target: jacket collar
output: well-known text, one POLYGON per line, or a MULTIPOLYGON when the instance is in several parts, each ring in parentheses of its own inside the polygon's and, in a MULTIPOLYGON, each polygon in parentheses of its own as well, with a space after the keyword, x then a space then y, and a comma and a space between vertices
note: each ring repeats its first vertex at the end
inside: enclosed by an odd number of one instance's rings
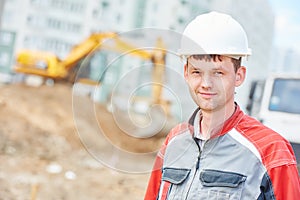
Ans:
MULTIPOLYGON (((244 113, 240 108, 238 104, 236 103, 235 102, 235 107, 236 107, 235 111, 232 116, 225 121, 218 129, 216 132, 211 138, 214 138, 225 134, 235 127, 237 127, 236 126, 245 114, 244 113)), ((200 121, 201 119, 201 109, 198 107, 193 113, 189 120, 189 126, 190 124, 193 128, 194 126, 194 122, 196 118, 196 116, 200 114, 200 121)), ((194 137, 194 133, 192 133, 193 135, 194 137)), ((194 130, 194 129, 195 128, 191 129, 194 130)))

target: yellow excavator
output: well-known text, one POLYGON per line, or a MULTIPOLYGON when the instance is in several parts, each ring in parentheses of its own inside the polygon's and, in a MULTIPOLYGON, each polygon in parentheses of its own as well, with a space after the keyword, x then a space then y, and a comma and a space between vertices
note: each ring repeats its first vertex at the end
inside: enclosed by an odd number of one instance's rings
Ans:
POLYGON ((27 50, 23 50, 17 53, 16 58, 16 65, 14 69, 16 72, 28 74, 36 75, 49 78, 56 80, 62 80, 75 81, 68 79, 76 66, 80 61, 94 51, 103 49, 121 53, 128 53, 133 56, 137 56, 144 60, 151 59, 156 63, 156 57, 159 57, 158 63, 163 64, 164 60, 160 59, 164 57, 165 53, 162 47, 162 43, 159 38, 158 41, 160 46, 158 46, 159 50, 149 51, 138 48, 120 39, 117 33, 109 32, 107 33, 96 33, 92 34, 85 40, 79 44, 74 46, 66 57, 65 59, 61 60, 55 55, 51 53, 38 51, 27 50), (103 42, 109 38, 110 42, 103 42))
MULTIPOLYGON (((169 114, 169 107, 170 102, 162 99, 163 79, 165 71, 165 64, 166 52, 161 38, 158 38, 154 48, 151 50, 138 48, 122 39, 117 33, 111 32, 104 32, 102 33, 92 33, 89 37, 79 44, 74 46, 66 57, 66 58, 62 60, 52 53, 28 50, 23 50, 17 53, 16 58, 16 63, 14 69, 15 72, 24 74, 35 75, 55 80, 62 80, 71 82, 75 82, 77 68, 81 60, 88 56, 91 53, 97 50, 106 50, 120 53, 124 53, 141 58, 143 60, 149 60, 153 63, 152 80, 155 84, 152 85, 151 104, 161 105, 168 116, 169 114)), ((89 84, 95 84, 95 81, 84 78, 79 81, 89 84)))

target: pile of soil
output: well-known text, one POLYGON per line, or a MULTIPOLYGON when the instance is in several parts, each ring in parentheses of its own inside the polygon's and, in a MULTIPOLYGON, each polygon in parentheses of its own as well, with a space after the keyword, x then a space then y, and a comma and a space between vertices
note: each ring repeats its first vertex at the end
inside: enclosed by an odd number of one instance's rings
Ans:
POLYGON ((115 124, 112 114, 108 112, 105 105, 95 105, 88 96, 76 97, 77 112, 74 116, 72 105, 72 85, 58 83, 53 86, 42 85, 38 87, 34 87, 21 84, 0 85, 0 157, 1 161, 0 170, 0 199, 12 199, 17 200, 29 199, 33 200, 37 199, 46 200, 70 199, 74 200, 81 199, 97 200, 102 199, 143 199, 143 197, 149 176, 149 171, 144 173, 126 173, 113 169, 109 163, 102 162, 90 154, 99 151, 104 152, 109 150, 105 145, 109 143, 116 147, 129 152, 138 153, 153 152, 146 158, 144 169, 150 169, 156 152, 161 145, 163 137, 154 137, 145 139, 132 137, 125 133, 115 124), (98 136, 93 133, 95 125, 101 128, 107 141, 94 141, 98 136), (87 114, 91 111, 85 110, 87 103, 97 110, 96 118, 98 123, 87 114), (93 146, 97 145, 94 152, 93 146))

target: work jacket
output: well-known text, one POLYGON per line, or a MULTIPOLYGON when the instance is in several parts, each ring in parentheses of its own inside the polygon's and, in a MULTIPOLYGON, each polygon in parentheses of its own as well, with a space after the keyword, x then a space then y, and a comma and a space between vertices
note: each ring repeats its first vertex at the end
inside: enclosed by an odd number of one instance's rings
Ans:
POLYGON ((224 124, 217 134, 208 140, 201 143, 195 138, 195 124, 199 123, 199 119, 195 123, 195 117, 199 115, 199 110, 195 111, 189 122, 180 124, 171 130, 157 155, 144 200, 200 200, 204 199, 215 200, 223 200, 227 199, 234 200, 245 199, 253 200, 255 199, 300 200, 300 186, 296 160, 290 143, 277 133, 261 124, 260 122, 249 116, 244 114, 236 104, 236 111, 224 124))

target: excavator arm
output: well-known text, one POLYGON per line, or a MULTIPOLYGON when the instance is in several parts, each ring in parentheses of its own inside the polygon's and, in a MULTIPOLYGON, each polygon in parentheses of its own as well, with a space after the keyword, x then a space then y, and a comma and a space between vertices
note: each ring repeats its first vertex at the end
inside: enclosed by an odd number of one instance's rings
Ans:
MULTIPOLYGON (((78 66, 80 66, 81 61, 95 51, 107 50, 130 56, 134 56, 143 60, 147 60, 151 61, 153 65, 152 72, 152 89, 151 97, 144 97, 134 96, 131 103, 138 105, 141 101, 151 107, 154 105, 160 105, 163 109, 166 116, 170 117, 170 101, 162 99, 162 95, 164 82, 165 70, 166 49, 161 38, 158 38, 154 48, 148 49, 138 48, 119 36, 119 35, 113 32, 108 32, 106 33, 96 33, 92 34, 86 39, 72 48, 67 56, 62 60, 58 59, 58 57, 51 53, 26 50, 19 52, 16 56, 16 62, 15 71, 21 73, 36 75, 57 80, 62 80, 74 82, 77 74, 78 66)), ((79 82, 91 85, 101 84, 88 78, 80 78, 79 82)), ((162 117, 161 112, 156 113, 156 119, 162 117)), ((150 129, 151 133, 156 131, 150 129)), ((143 134, 148 131, 143 130, 143 134)), ((158 120, 160 124, 162 120, 158 120)))
POLYGON ((103 49, 121 53, 128 53, 133 56, 136 56, 140 58, 145 60, 153 58, 153 53, 147 50, 139 49, 125 41, 121 40, 117 34, 113 32, 104 33, 96 33, 92 34, 85 40, 79 44, 74 46, 66 57, 65 59, 61 60, 53 54, 46 52, 26 50, 20 51, 16 56, 16 65, 14 70, 19 73, 32 74, 54 79, 66 79, 74 70, 74 69, 79 62, 86 57, 95 50, 103 49), (103 41, 107 40, 107 42, 103 41))
MULTIPOLYGON (((165 69, 165 61, 166 53, 162 38, 157 38, 156 48, 152 50, 139 48, 120 38, 118 34, 113 32, 104 32, 102 33, 93 33, 86 39, 73 47, 65 59, 61 60, 55 55, 51 53, 38 51, 24 50, 19 52, 16 57, 16 65, 14 69, 16 72, 40 76, 57 80, 65 80, 70 82, 74 82, 80 61, 96 50, 107 50, 141 58, 143 60, 151 60, 153 64, 152 79, 154 83, 152 87, 152 100, 154 104, 163 104, 167 103, 161 100, 163 80, 165 69)), ((80 82, 93 85, 99 83, 83 77, 80 82)))

